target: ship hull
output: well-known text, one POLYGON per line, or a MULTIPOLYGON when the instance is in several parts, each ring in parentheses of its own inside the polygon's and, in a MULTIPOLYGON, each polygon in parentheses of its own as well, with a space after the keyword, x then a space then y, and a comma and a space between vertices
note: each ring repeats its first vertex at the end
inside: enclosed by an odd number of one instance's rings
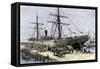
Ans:
POLYGON ((75 49, 73 50, 81 50, 84 46, 84 44, 87 40, 88 42, 89 36, 87 35, 83 35, 85 36, 76 36, 72 38, 73 37, 67 37, 66 39, 62 40, 56 40, 55 42, 55 46, 60 47, 64 47, 71 46, 75 49))

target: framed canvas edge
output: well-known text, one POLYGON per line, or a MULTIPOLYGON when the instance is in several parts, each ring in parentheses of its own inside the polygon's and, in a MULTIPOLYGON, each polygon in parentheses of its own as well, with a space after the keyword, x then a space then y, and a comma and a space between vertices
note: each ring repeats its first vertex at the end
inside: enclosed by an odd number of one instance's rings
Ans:
MULTIPOLYGON (((31 66, 44 65, 48 65, 61 64, 65 64, 76 63, 80 63, 93 62, 97 62, 98 60, 98 40, 97 42, 98 38, 97 40, 98 36, 97 33, 98 35, 98 30, 96 29, 98 29, 97 25, 98 27, 97 23, 98 25, 97 21, 98 17, 97 19, 98 15, 97 17, 98 13, 98 7, 86 6, 79 6, 69 5, 65 5, 51 4, 36 3, 31 3, 21 2, 17 2, 10 4, 12 5, 16 5, 16 13, 14 14, 17 14, 13 16, 16 17, 15 22, 16 20, 15 24, 16 22, 16 26, 14 24, 14 27, 16 27, 16 33, 16 37, 12 37, 12 36, 10 37, 16 39, 16 47, 15 45, 16 49, 15 51, 15 47, 13 51, 12 48, 13 49, 11 44, 11 51, 12 49, 11 53, 14 52, 16 55, 15 59, 16 59, 14 62, 12 61, 14 60, 12 60, 13 58, 11 58, 11 61, 12 62, 13 62, 13 64, 11 62, 11 64, 12 65, 18 67, 27 66, 31 66), (71 8, 75 8, 79 9, 77 8, 81 9, 79 8, 84 9, 94 9, 95 11, 95 15, 96 13, 95 18, 95 30, 96 44, 96 51, 95 55, 96 53, 95 58, 97 59, 93 60, 83 60, 69 61, 58 62, 54 62, 40 63, 34 63, 24 64, 20 64, 20 7, 21 5, 28 6, 39 6, 52 7, 56 7, 71 8)), ((11 35, 13 33, 14 35, 15 33, 11 32, 11 35)), ((11 28, 13 26, 11 21, 11 25, 12 25, 11 28)), ((11 54, 11 56, 12 57, 13 54, 11 54)), ((11 42, 12 44, 12 39, 11 42)), ((12 21, 14 20, 10 20, 12 21)), ((11 29, 12 31, 12 28, 11 29)))

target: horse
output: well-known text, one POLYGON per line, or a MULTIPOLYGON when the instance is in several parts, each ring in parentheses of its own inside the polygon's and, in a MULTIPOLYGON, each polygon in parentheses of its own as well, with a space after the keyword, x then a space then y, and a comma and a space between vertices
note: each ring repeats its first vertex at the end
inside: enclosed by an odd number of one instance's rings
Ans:
POLYGON ((69 53, 73 53, 74 52, 74 48, 70 45, 67 45, 69 46, 65 46, 67 47, 65 48, 68 54, 69 53))

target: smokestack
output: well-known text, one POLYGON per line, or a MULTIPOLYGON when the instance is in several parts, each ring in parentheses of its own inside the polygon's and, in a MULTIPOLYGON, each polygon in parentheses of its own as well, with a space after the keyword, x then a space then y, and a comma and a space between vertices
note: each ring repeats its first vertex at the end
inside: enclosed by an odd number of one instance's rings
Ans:
POLYGON ((47 37, 47 35, 48 31, 46 29, 45 31, 45 37, 47 37))

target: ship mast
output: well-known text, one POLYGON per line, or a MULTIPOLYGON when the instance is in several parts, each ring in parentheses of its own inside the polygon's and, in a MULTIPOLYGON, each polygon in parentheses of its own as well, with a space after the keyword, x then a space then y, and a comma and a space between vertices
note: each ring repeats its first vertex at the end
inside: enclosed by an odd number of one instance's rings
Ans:
POLYGON ((68 17, 60 15, 60 11, 58 6, 57 10, 57 14, 51 14, 51 15, 56 17, 57 18, 56 22, 52 21, 47 21, 50 23, 52 23, 56 25, 58 29, 58 39, 61 39, 61 35, 62 37, 61 33, 62 29, 62 25, 71 25, 69 24, 68 24, 61 22, 60 18, 68 18, 68 17))
POLYGON ((39 38, 39 30, 44 28, 39 28, 39 25, 45 25, 43 23, 39 23, 38 20, 38 14, 36 17, 36 22, 32 24, 36 24, 36 27, 33 27, 33 29, 36 29, 37 37, 38 40, 39 38))
POLYGON ((61 39, 61 28, 60 19, 59 14, 60 16, 59 9, 60 8, 57 8, 58 12, 57 14, 58 14, 57 18, 58 26, 58 39, 61 39))
POLYGON ((39 34, 39 25, 38 20, 38 16, 36 16, 36 21, 37 21, 36 25, 37 35, 37 40, 39 36, 38 32, 39 34))

